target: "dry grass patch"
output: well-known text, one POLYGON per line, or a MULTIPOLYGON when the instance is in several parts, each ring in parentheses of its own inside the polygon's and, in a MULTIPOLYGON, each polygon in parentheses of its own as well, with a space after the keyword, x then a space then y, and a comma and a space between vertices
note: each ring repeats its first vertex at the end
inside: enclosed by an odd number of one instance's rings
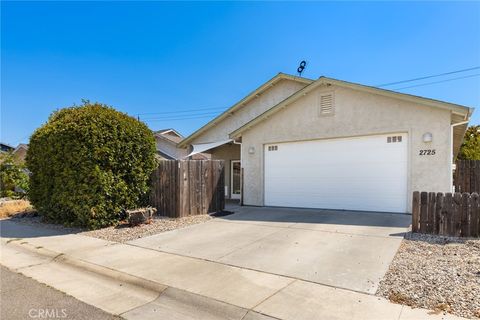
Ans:
POLYGON ((0 202, 0 218, 7 218, 15 215, 21 213, 25 213, 35 211, 29 201, 25 200, 7 200, 9 201, 0 202))

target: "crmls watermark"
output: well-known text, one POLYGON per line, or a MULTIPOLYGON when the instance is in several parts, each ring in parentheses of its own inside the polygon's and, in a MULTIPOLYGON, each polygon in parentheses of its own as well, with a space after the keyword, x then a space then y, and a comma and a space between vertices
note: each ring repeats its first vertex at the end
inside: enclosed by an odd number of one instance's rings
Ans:
POLYGON ((44 308, 40 308, 36 309, 30 309, 28 313, 29 317, 33 319, 62 319, 67 318, 67 314, 66 309, 47 308, 43 309, 44 308))

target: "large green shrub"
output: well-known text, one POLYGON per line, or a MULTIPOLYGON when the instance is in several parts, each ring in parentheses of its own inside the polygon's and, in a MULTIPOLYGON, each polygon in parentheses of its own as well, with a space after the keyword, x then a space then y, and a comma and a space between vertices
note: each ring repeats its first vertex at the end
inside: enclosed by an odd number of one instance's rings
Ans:
POLYGON ((28 191, 29 187, 29 177, 27 171, 22 163, 15 161, 14 157, 12 153, 9 153, 0 155, 0 196, 2 197, 23 198, 28 191))
POLYGON ((27 166, 31 172, 29 197, 35 208, 49 221, 74 226, 82 226, 90 228, 98 228, 114 224, 118 219, 122 210, 134 208, 145 204, 149 188, 149 178, 155 166, 155 142, 152 131, 143 123, 106 105, 89 103, 84 101, 83 105, 62 109, 52 114, 47 123, 35 131, 31 137, 27 159, 27 166))

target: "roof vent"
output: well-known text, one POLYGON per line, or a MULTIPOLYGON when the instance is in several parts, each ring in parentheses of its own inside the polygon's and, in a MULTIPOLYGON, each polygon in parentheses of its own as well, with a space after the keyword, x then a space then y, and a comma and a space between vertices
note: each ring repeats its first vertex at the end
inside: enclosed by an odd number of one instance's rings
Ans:
POLYGON ((330 94, 322 94, 320 95, 319 108, 319 115, 321 116, 328 115, 332 115, 334 112, 334 98, 333 93, 328 93, 330 94))

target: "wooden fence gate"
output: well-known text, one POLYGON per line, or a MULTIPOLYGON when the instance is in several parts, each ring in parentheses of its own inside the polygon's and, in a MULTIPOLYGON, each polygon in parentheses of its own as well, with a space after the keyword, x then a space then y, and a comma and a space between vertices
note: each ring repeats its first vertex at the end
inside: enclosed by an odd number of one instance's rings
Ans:
POLYGON ((454 177, 454 184, 456 192, 464 192, 471 193, 475 192, 480 193, 480 161, 476 160, 456 160, 456 167, 454 177))
POLYGON ((150 205, 156 208, 159 215, 171 217, 181 217, 211 213, 223 210, 225 206, 224 181, 224 160, 163 160, 159 165, 152 175, 152 187, 150 197, 150 205))

